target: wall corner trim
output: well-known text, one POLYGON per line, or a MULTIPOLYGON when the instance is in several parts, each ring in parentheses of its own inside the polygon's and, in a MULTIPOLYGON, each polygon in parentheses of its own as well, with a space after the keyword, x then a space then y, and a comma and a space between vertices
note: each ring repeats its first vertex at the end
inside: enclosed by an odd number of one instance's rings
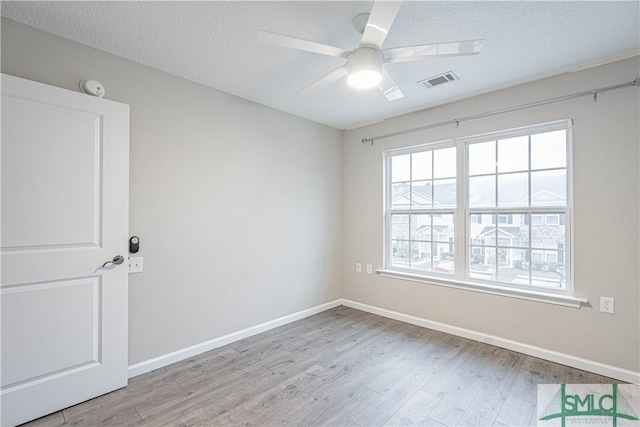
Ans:
POLYGON ((246 338, 313 315, 330 309, 342 305, 342 300, 336 300, 323 304, 282 317, 210 340, 163 355, 128 366, 128 377, 131 378, 174 363, 246 338))
POLYGON ((564 365, 635 384, 640 384, 640 373, 563 353, 558 352, 494 336, 479 332, 421 318, 369 305, 346 299, 341 299, 341 304, 345 306, 422 327, 492 345, 564 365))

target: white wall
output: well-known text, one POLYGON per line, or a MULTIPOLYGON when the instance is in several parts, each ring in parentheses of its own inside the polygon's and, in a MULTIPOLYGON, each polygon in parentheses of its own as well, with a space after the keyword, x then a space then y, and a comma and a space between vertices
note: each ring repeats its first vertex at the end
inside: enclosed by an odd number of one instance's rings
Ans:
POLYGON ((130 234, 140 236, 145 272, 130 275, 129 361, 131 365, 337 299, 341 296, 341 133, 336 130, 252 103, 2 18, 2 72, 72 90, 83 77, 93 77, 104 83, 107 98, 131 105, 130 234))
MULTIPOLYGON (((361 139, 476 114, 634 80, 640 74, 638 57, 632 59, 575 73, 571 73, 495 92, 436 108, 387 120, 382 123, 344 133, 344 151, 343 294, 345 298, 362 303, 586 359, 634 372, 640 372, 639 215, 639 90, 634 87, 600 94, 596 103, 588 97, 462 123, 458 128, 447 126, 400 137, 378 140, 373 145, 361 143, 361 139), (592 306, 577 309, 358 273, 354 269, 355 262, 370 263, 380 269, 383 261, 383 185, 382 152, 390 149, 568 118, 574 119, 574 230, 575 288, 577 296, 588 298, 592 306), (599 296, 615 297, 615 315, 599 312, 599 296)), ((431 90, 447 90, 443 87, 431 90)))

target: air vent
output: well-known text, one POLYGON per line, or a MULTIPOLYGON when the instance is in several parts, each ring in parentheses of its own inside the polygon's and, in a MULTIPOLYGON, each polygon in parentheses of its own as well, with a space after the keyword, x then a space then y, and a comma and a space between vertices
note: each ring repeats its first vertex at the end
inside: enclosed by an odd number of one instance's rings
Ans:
POLYGON ((426 79, 416 82, 425 88, 429 88, 456 80, 459 80, 459 77, 454 74, 452 71, 446 73, 426 79))

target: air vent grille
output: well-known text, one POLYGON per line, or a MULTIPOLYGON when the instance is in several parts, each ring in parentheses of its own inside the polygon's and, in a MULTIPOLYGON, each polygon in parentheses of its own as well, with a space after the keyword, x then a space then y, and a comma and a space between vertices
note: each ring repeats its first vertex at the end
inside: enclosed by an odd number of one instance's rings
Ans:
POLYGON ((448 83, 455 80, 459 80, 459 77, 450 71, 436 76, 416 82, 423 87, 428 89, 445 83, 448 83))

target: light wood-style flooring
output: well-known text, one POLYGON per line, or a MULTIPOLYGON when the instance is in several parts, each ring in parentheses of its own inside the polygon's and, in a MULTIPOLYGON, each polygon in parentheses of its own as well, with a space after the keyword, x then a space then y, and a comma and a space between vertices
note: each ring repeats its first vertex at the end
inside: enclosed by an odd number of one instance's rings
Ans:
POLYGON ((536 426, 537 383, 611 383, 619 381, 503 349, 341 306, 131 379, 127 387, 32 422, 26 426, 381 426, 421 425, 425 426, 536 426))

